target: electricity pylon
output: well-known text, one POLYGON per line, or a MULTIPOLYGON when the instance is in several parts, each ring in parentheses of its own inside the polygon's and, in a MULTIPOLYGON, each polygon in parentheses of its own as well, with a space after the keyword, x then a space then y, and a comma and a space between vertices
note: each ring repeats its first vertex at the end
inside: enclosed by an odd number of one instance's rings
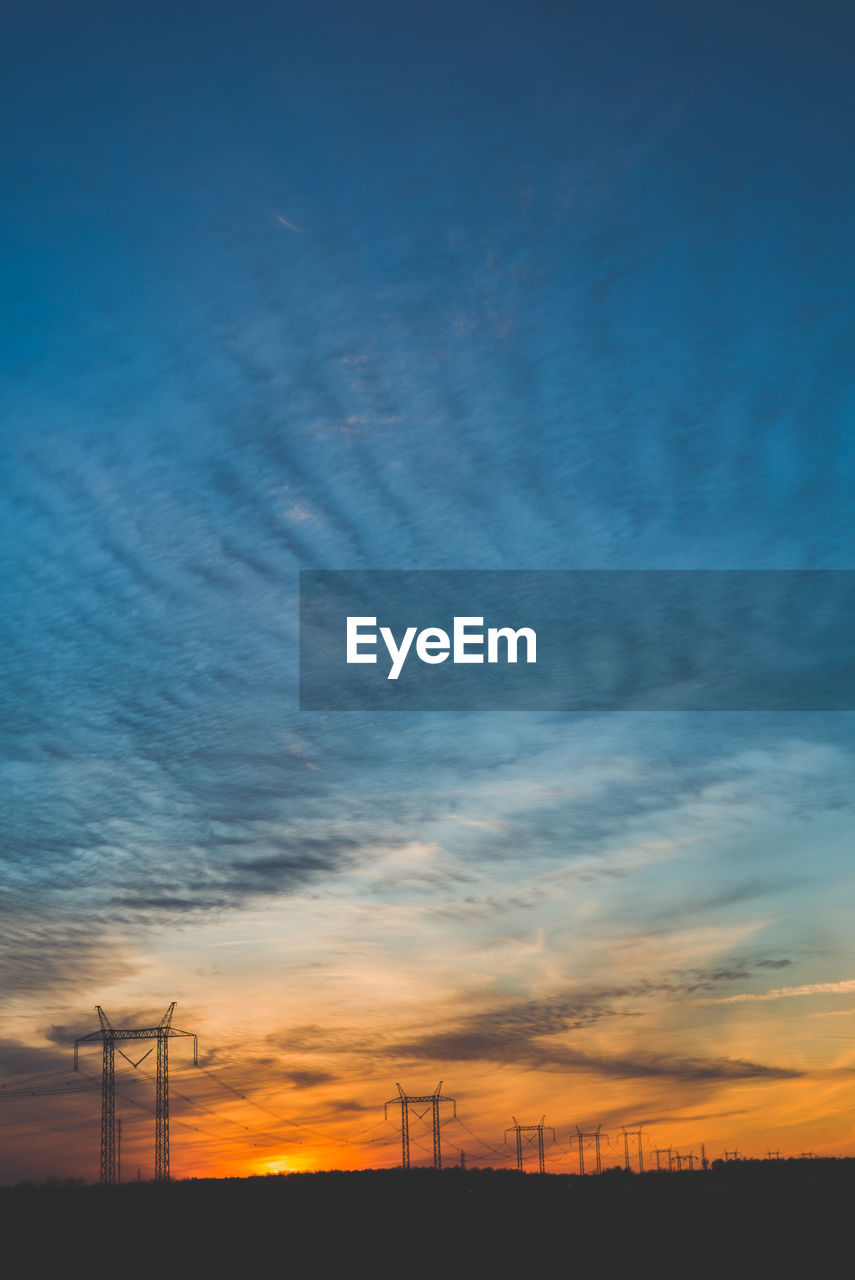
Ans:
POLYGON ((671 1172, 672 1166, 672 1150, 670 1147, 666 1149, 657 1149, 653 1151, 656 1158, 656 1162, 657 1172, 661 1172, 662 1170, 661 1156, 667 1156, 667 1170, 671 1172))
POLYGON ((625 1164, 625 1170, 631 1171, 631 1163, 629 1149, 629 1137, 635 1137, 637 1141, 637 1150, 639 1173, 643 1173, 644 1169, 642 1145, 643 1127, 632 1128, 622 1127, 622 1131, 624 1140, 625 1164))
POLYGON ((431 1095, 406 1095, 400 1084, 396 1084, 399 1096, 385 1103, 384 1115, 388 1120, 388 1108, 392 1105, 400 1105, 401 1113, 402 1159, 402 1168, 410 1169, 409 1111, 411 1107, 416 1108, 422 1104, 426 1108, 422 1111, 416 1110, 416 1114, 422 1119, 430 1109, 432 1116, 433 1144, 433 1169, 441 1170, 442 1165, 440 1135, 440 1102, 452 1103, 453 1110, 453 1118, 456 1118, 456 1101, 452 1098, 441 1094, 442 1080, 431 1095))
MULTIPOLYGON (((505 1141, 509 1132, 515 1132, 516 1148, 517 1171, 523 1173, 523 1142, 522 1133, 527 1132, 537 1133, 538 1165, 538 1172, 545 1173, 544 1130, 545 1115, 540 1123, 532 1125, 522 1125, 513 1117, 513 1126, 505 1130, 505 1141)), ((553 1143, 556 1139, 554 1127, 551 1131, 553 1135, 553 1143)))
POLYGON ((579 1169, 580 1175, 584 1175, 585 1171, 584 1153, 585 1141, 593 1142, 595 1153, 595 1173, 600 1174, 602 1170, 601 1159, 601 1125, 591 1132, 584 1132, 576 1125, 579 1160, 579 1169))
POLYGON ((74 1044, 74 1070, 78 1069, 78 1048, 80 1044, 102 1041, 102 1090, 100 1183, 111 1185, 117 1182, 115 1096, 115 1052, 119 1054, 136 1069, 152 1049, 135 1062, 115 1046, 117 1041, 155 1039, 157 1050, 155 1129, 155 1179, 166 1181, 170 1177, 169 1155, 168 1044, 169 1038, 177 1036, 190 1037, 194 1040, 194 1065, 198 1065, 198 1042, 196 1034, 175 1028, 171 1025, 175 1004, 173 1000, 157 1027, 115 1029, 101 1007, 96 1006, 101 1028, 76 1040, 74 1044))

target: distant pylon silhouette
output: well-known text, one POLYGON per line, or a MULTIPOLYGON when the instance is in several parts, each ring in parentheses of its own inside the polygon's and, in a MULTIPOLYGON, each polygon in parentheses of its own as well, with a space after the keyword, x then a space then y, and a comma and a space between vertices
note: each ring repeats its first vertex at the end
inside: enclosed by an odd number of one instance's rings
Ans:
POLYGON ((584 1175, 585 1169, 584 1151, 586 1142, 593 1143, 595 1152, 595 1171, 598 1175, 602 1172, 601 1155, 601 1125, 592 1131, 584 1132, 576 1125, 580 1175, 584 1175))
MULTIPOLYGON (((99 1030, 74 1041, 74 1070, 78 1068, 78 1045, 102 1041, 102 1092, 100 1180, 102 1184, 114 1184, 117 1180, 115 1098, 115 1057, 117 1041, 155 1039, 157 1048, 156 1100, 155 1117, 155 1180, 168 1180, 170 1175, 168 1075, 168 1039, 175 1036, 190 1037, 194 1040, 194 1065, 198 1065, 198 1042, 196 1034, 175 1028, 171 1025, 175 1004, 173 1000, 157 1027, 115 1029, 100 1005, 96 1007, 100 1024, 99 1030)), ((151 1050, 135 1062, 119 1049, 119 1053, 136 1069, 151 1050)))
POLYGON ((415 1113, 422 1119, 430 1109, 432 1116, 433 1146, 433 1167, 438 1170, 442 1167, 440 1132, 440 1102, 452 1103, 453 1117, 456 1118, 456 1101, 452 1098, 441 1094, 442 1080, 431 1095, 407 1095, 397 1083, 398 1097, 385 1103, 384 1115, 388 1120, 388 1108, 392 1105, 399 1105, 401 1112, 402 1166, 405 1170, 410 1168, 409 1114, 411 1107, 416 1108, 422 1104, 426 1110, 415 1113))
MULTIPOLYGON (((505 1140, 508 1132, 515 1132, 517 1169, 519 1173, 524 1171, 523 1149, 523 1142, 522 1133, 527 1132, 537 1133, 538 1169, 540 1173, 545 1173, 544 1125, 545 1115, 540 1123, 532 1125, 522 1125, 513 1117, 513 1126, 505 1130, 505 1140)), ((556 1141, 555 1130, 551 1129, 553 1136, 553 1141, 556 1141)))
POLYGON ((625 1162, 625 1170, 631 1171, 631 1163, 629 1147, 629 1141, 630 1137, 635 1137, 637 1141, 637 1149, 638 1169, 639 1173, 644 1173, 644 1168, 642 1144, 643 1127, 629 1128, 623 1126, 622 1130, 624 1142, 625 1162))

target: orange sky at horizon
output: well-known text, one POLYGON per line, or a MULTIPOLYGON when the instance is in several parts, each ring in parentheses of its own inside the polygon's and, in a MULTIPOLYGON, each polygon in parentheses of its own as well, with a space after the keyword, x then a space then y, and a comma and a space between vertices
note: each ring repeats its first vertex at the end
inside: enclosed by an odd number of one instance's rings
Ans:
MULTIPOLYGON (((392 966, 370 947, 345 968, 316 960, 290 988, 271 971, 263 984, 254 972, 252 1005, 242 998, 254 961, 219 972, 217 952, 277 951, 289 967, 300 944, 297 925, 316 931, 328 905, 315 898, 262 906, 230 922, 214 921, 186 937, 163 938, 131 984, 121 972, 113 985, 100 983, 100 1001, 115 1025, 146 1025, 164 1012, 154 993, 169 988, 169 974, 190 968, 203 999, 178 1001, 173 1024, 199 1034, 200 1066, 194 1069, 189 1041, 172 1040, 170 1056, 172 1173, 174 1177, 229 1176, 336 1168, 393 1167, 401 1162, 396 1081, 410 1093, 430 1093, 442 1079, 444 1092, 457 1100, 457 1122, 443 1105, 443 1163, 456 1164, 463 1149, 469 1167, 514 1166, 514 1150, 503 1138, 514 1119, 556 1128, 558 1144, 547 1147, 548 1170, 577 1172, 576 1125, 587 1132, 603 1125, 603 1165, 623 1164, 622 1126, 644 1126, 645 1161, 650 1167, 656 1147, 720 1159, 725 1149, 756 1158, 779 1149, 782 1155, 855 1155, 855 1007, 855 981, 847 976, 811 984, 779 982, 786 968, 769 969, 766 989, 715 996, 669 991, 669 979, 685 949, 712 964, 735 944, 732 934, 699 930, 688 939, 682 926, 671 939, 639 937, 623 951, 620 971, 612 951, 602 992, 592 998, 591 954, 579 988, 579 1010, 574 1014, 566 938, 560 947, 547 935, 514 940, 515 973, 525 973, 525 1000, 498 994, 467 954, 468 987, 459 982, 461 957, 441 957, 425 972, 423 950, 392 966), (508 1039, 508 1062, 495 1062, 474 1040, 487 1033, 508 1039), (525 1026, 551 1008, 568 1009, 565 1026, 525 1026)), ((6 1098, 3 1180, 56 1175, 96 1179, 98 1170, 100 1046, 81 1047, 80 1076, 67 1076, 69 1091, 84 1083, 90 1091, 78 1098, 6 1098)), ((154 1055, 136 1069, 117 1058, 117 1114, 122 1115, 124 1176, 151 1177, 153 1156, 154 1055)), ((411 1164, 431 1163, 430 1117, 411 1116, 411 1164)), ((41 1036, 53 1070, 71 1068, 71 1050, 41 1036)), ((20 1008, 13 1030, 32 1043, 39 1035, 20 1008)), ((77 1036, 97 1027, 95 1011, 75 1021, 77 1036)), ((534 1167, 534 1148, 526 1147, 528 1167, 534 1167)))

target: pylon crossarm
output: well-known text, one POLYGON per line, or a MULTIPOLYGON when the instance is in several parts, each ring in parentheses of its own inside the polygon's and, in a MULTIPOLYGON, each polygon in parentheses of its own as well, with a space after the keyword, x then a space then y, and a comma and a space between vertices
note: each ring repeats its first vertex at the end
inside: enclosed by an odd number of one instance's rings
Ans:
POLYGON ((124 1029, 110 1028, 105 1031, 100 1030, 78 1038, 75 1042, 75 1049, 79 1044, 96 1043, 101 1043, 106 1037, 118 1041, 155 1039, 167 1035, 171 1038, 177 1036, 194 1038, 194 1065, 198 1065, 198 1036, 194 1033, 171 1027, 167 1028, 156 1026, 151 1027, 124 1029))
POLYGON ((90 1043, 101 1043, 105 1037, 101 1030, 76 1038, 75 1045, 90 1043))
POLYGON ((78 1048, 80 1044, 95 1043, 102 1043, 105 1038, 100 1031, 77 1039, 74 1043, 74 1070, 78 1070, 78 1048))
POLYGON ((392 1100, 396 1102, 405 1101, 410 1104, 425 1104, 429 1106, 436 1102, 454 1102, 454 1099, 444 1095, 432 1094, 430 1095, 402 1095, 401 1098, 392 1100))
POLYGON ((193 1062, 194 1066, 198 1066, 198 1038, 197 1034, 175 1028, 169 1027, 168 1034, 170 1038, 177 1037, 192 1037, 194 1041, 193 1052, 193 1062))
MULTIPOLYGON (((175 1033, 170 1029, 166 1030, 159 1026, 138 1028, 122 1029, 118 1029, 113 1032, 117 1040, 128 1040, 157 1039, 167 1034, 171 1035, 175 1033)), ((188 1035, 192 1033, 182 1033, 188 1035)))

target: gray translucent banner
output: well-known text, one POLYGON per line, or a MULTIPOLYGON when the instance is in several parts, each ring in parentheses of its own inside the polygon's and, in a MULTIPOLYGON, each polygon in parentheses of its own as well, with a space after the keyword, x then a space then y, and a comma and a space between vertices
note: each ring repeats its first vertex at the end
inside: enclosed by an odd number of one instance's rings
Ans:
POLYGON ((439 711, 536 710, 589 711, 624 710, 855 710, 855 571, 567 571, 303 571, 300 576, 300 705, 303 710, 439 711))

